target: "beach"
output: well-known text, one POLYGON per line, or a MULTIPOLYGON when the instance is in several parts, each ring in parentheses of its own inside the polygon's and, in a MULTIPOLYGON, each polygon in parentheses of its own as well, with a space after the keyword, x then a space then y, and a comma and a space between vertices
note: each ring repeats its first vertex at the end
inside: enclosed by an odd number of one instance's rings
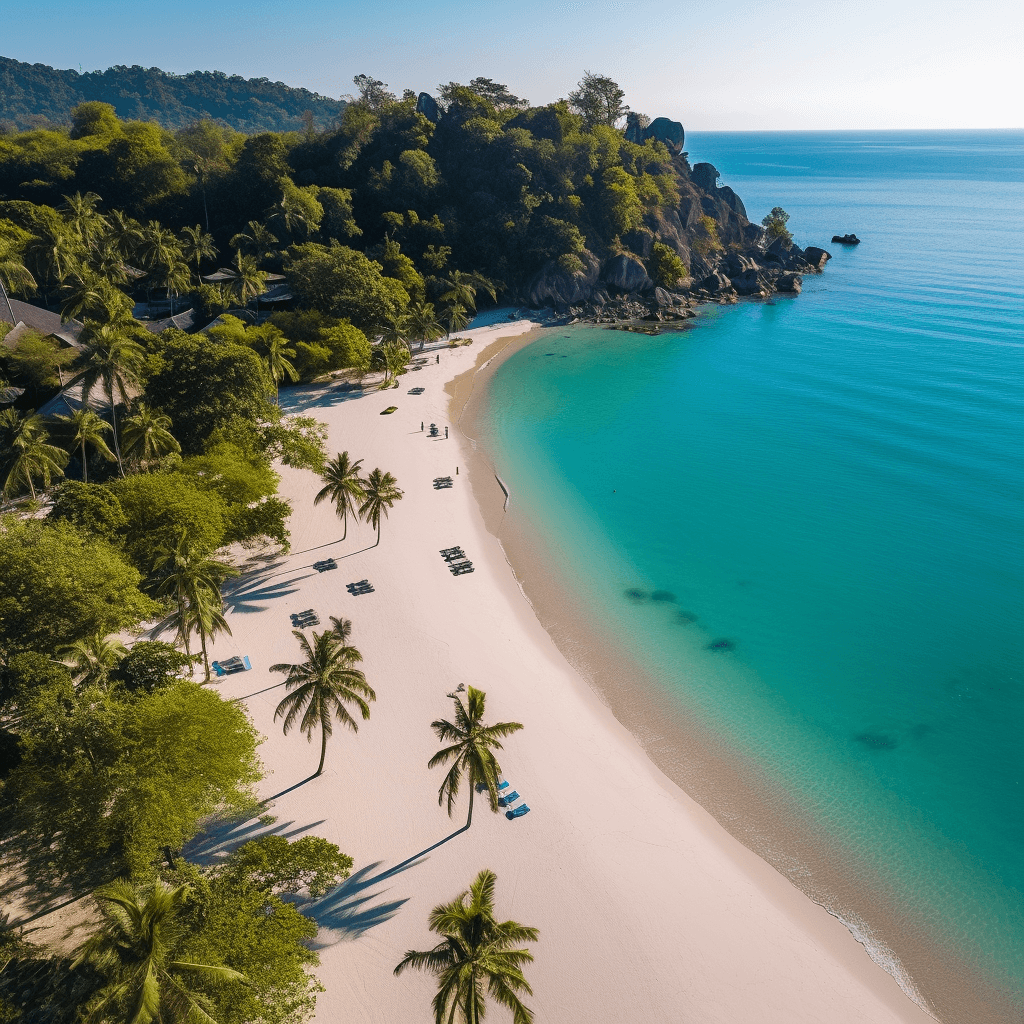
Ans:
POLYGON ((283 467, 281 492, 292 504, 292 552, 246 574, 226 597, 232 635, 218 637, 211 657, 248 656, 253 669, 216 682, 223 696, 243 700, 265 740, 259 751, 267 772, 259 790, 275 820, 226 828, 197 843, 195 854, 211 858, 263 832, 324 836, 354 858, 353 877, 311 910, 321 925, 317 1021, 404 1022, 430 1018, 431 976, 392 971, 406 950, 433 946, 426 919, 432 907, 457 895, 486 866, 497 873, 497 913, 541 930, 527 974, 535 993, 528 1001, 539 1021, 657 1019, 734 1022, 914 1022, 930 1020, 841 924, 736 840, 660 771, 541 627, 492 531, 506 497, 483 456, 455 427, 475 370, 533 325, 523 320, 469 332, 473 346, 426 352, 419 368, 400 378, 398 389, 358 393, 313 387, 289 391, 285 409, 315 416, 329 427, 328 452, 343 451, 394 474, 405 495, 383 523, 380 545, 369 525, 349 523, 347 540, 330 504, 313 505, 317 477, 283 467), (313 780, 320 746, 296 732, 284 737, 273 713, 285 690, 268 666, 300 657, 287 616, 306 609, 353 620, 352 638, 378 699, 357 734, 337 729, 329 744, 324 775, 313 780), (441 774, 425 767, 438 746, 429 723, 451 713, 449 694, 462 684, 487 692, 487 721, 518 721, 524 725, 499 756, 506 777, 532 810, 513 822, 477 801, 472 827, 465 832, 466 793, 450 819, 437 801, 441 774), (460 545, 476 566, 473 574, 452 576, 438 551, 460 545), (366 578, 374 592, 353 598, 344 585, 366 578), (334 557, 338 570, 317 574, 312 563, 334 557), (451 475, 454 487, 435 491, 432 479, 451 475), (435 439, 419 426, 433 422, 441 429, 435 439))

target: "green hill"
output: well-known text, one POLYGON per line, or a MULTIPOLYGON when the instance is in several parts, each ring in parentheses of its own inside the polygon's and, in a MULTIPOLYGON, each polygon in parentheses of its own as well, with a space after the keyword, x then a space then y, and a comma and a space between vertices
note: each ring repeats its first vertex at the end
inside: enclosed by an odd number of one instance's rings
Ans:
POLYGON ((101 72, 82 73, 0 57, 0 128, 18 130, 68 124, 72 108, 84 101, 99 101, 112 104, 121 119, 151 120, 169 129, 177 129, 207 116, 245 133, 294 130, 304 127, 307 110, 312 113, 315 126, 322 129, 334 123, 345 107, 345 102, 264 78, 248 79, 215 71, 174 75, 155 68, 116 66, 101 72))

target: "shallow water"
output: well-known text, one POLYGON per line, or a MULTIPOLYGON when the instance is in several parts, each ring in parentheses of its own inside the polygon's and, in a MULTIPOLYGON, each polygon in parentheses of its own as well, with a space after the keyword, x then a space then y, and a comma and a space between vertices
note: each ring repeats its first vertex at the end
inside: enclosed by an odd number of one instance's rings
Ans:
POLYGON ((704 309, 690 329, 653 339, 594 328, 556 330, 508 359, 492 380, 487 434, 499 472, 556 551, 586 607, 702 726, 792 795, 818 829, 871 869, 885 893, 1024 1006, 1024 500, 1024 263, 1024 133, 920 133, 703 134, 686 139, 691 161, 710 160, 743 198, 752 220, 782 204, 799 244, 822 244, 835 256, 821 277, 807 277, 800 298, 704 309), (830 235, 851 230, 864 240, 856 249, 829 244, 830 235))

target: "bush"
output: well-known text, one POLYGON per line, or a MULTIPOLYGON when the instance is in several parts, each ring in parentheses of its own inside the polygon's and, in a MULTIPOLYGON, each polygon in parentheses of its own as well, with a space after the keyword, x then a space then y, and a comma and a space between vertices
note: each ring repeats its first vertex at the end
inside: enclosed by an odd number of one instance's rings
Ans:
POLYGON ((123 536, 128 521, 120 502, 115 494, 106 486, 65 480, 58 488, 49 518, 55 521, 64 521, 72 524, 81 531, 115 543, 123 536))
POLYGON ((670 290, 676 288, 679 280, 688 276, 688 270, 679 255, 668 246, 659 242, 654 242, 649 263, 649 273, 657 285, 670 290))

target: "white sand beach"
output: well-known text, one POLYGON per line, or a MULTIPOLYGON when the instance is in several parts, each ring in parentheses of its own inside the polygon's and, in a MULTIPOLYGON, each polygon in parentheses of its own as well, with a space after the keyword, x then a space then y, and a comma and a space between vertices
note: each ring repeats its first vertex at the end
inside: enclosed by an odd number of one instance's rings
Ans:
MULTIPOLYGON (((315 833, 336 843, 356 860, 352 877, 319 906, 322 984, 316 1021, 403 1024, 431 1019, 432 977, 411 972, 396 979, 391 972, 406 950, 434 945, 426 923, 430 908, 465 889, 482 867, 496 871, 498 914, 541 929, 528 976, 537 1022, 693 1021, 703 1024, 880 1024, 930 1021, 841 925, 732 837, 661 773, 559 651, 534 616, 495 537, 488 533, 468 482, 467 442, 451 422, 445 382, 473 367, 485 344, 533 326, 519 321, 470 332, 475 345, 441 352, 400 380, 400 388, 353 397, 323 388, 297 389, 290 401, 329 426, 328 447, 394 473, 405 494, 384 524, 379 547, 370 526, 350 522, 347 541, 331 504, 312 505, 319 481, 311 473, 283 469, 282 494, 292 502, 292 553, 245 579, 229 598, 228 619, 234 635, 218 637, 211 657, 249 656, 253 669, 216 682, 222 695, 244 699, 265 740, 260 750, 267 774, 260 788, 277 820, 271 827, 253 823, 233 831, 235 841, 269 829, 293 837, 315 833), (353 637, 378 700, 357 734, 338 730, 329 744, 324 776, 303 782, 316 769, 320 741, 283 733, 273 713, 285 690, 270 664, 299 660, 288 614, 306 609, 353 620, 353 637), (532 810, 513 822, 477 801, 472 828, 441 843, 464 825, 467 793, 451 820, 436 799, 442 774, 425 766, 438 747, 429 723, 450 713, 448 693, 463 683, 487 691, 488 719, 523 722, 500 758, 507 778, 532 810), (451 576, 438 550, 461 545, 477 571, 451 576), (375 592, 353 598, 344 585, 366 578, 375 592), (318 575, 311 563, 336 557, 339 569, 318 575), (451 490, 434 490, 432 478, 452 475, 451 490), (419 427, 433 421, 442 429, 435 440, 419 427)), ((493 1020, 511 1019, 492 1006, 493 1020)))

